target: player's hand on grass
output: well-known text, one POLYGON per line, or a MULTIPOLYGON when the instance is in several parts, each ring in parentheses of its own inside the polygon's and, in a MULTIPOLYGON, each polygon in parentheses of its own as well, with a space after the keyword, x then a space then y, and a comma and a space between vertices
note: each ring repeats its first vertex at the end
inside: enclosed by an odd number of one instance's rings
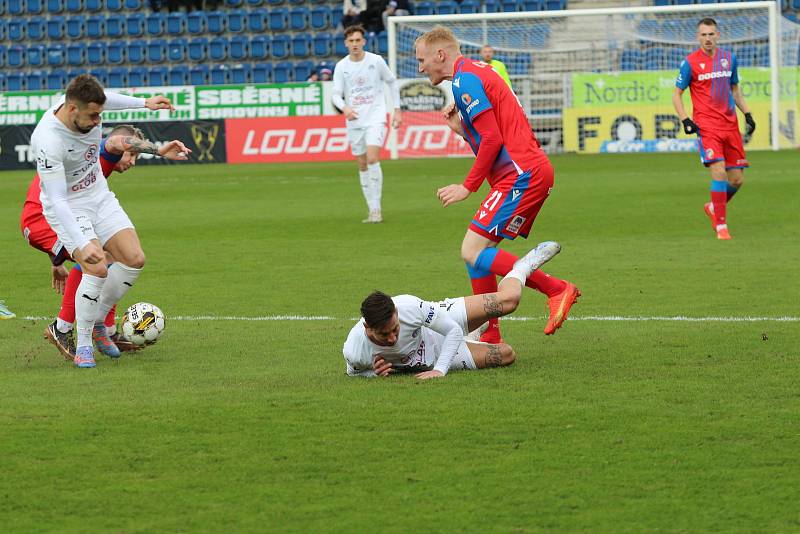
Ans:
POLYGON ((156 95, 146 99, 145 103, 145 107, 150 110, 169 109, 170 111, 174 111, 174 108, 171 103, 169 99, 161 95, 156 95))
POLYGON ((173 140, 159 148, 158 152, 161 157, 172 160, 184 161, 188 159, 188 156, 192 151, 188 148, 179 140, 173 140))
POLYGON ((343 109, 343 113, 347 121, 348 120, 356 120, 358 117, 358 113, 349 106, 345 106, 343 109))
POLYGON ((62 265, 57 266, 52 266, 52 280, 51 287, 59 294, 64 295, 66 280, 69 274, 67 269, 62 265))
POLYGON ((696 123, 695 123, 688 117, 682 121, 685 133, 690 135, 693 134, 699 134, 700 132, 699 128, 696 123))
POLYGON ((454 203, 459 202, 467 198, 470 194, 469 190, 461 184, 451 184, 451 185, 441 188, 437 191, 437 195, 444 208, 454 203))
POLYGON ((429 370, 431 371, 426 371, 415 375, 417 379, 424 380, 434 378, 440 378, 446 376, 439 371, 433 370, 429 370))
POLYGON ((746 132, 747 135, 751 135, 755 130, 756 128, 756 124, 750 112, 746 113, 745 114, 745 121, 747 125, 746 132))
POLYGON ((373 369, 377 376, 381 376, 385 377, 394 372, 391 362, 387 362, 381 357, 377 356, 373 361, 373 369))

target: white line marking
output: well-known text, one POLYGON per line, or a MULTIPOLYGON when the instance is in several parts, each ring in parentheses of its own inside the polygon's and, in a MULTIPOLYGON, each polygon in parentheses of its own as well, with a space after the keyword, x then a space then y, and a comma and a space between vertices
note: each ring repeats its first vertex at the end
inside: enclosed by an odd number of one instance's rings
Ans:
MULTIPOLYGON (((723 322, 727 323, 748 322, 800 322, 800 317, 787 316, 773 317, 713 317, 665 316, 570 316, 568 321, 591 321, 600 322, 605 321, 628 322, 723 322)), ((358 317, 345 318, 326 316, 280 315, 260 316, 219 316, 203 315, 201 316, 167 316, 167 321, 241 321, 245 322, 284 321, 359 321, 358 317)), ((536 317, 516 316, 502 317, 503 321, 538 321, 547 320, 545 316, 536 317)), ((22 319, 39 321, 44 320, 51 321, 52 317, 26 316, 22 319)))

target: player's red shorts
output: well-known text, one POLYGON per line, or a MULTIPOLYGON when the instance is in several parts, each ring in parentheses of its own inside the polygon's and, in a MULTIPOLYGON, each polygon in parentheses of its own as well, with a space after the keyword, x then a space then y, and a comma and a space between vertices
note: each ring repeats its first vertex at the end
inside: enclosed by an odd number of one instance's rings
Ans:
POLYGON ((62 264, 71 258, 68 252, 58 239, 57 235, 50 227, 41 210, 42 208, 40 204, 26 202, 21 217, 21 229, 24 237, 31 246, 39 250, 48 254, 53 265, 57 266, 62 264))
POLYGON ((744 168, 749 166, 744 150, 741 135, 738 130, 714 130, 706 128, 702 130, 702 135, 698 135, 698 148, 700 152, 702 163, 707 166, 718 161, 724 161, 726 169, 740 168, 744 168))
POLYGON ((535 218, 552 189, 554 181, 554 169, 548 161, 541 165, 522 174, 505 179, 493 186, 471 222, 469 229, 497 243, 503 239, 514 240, 518 235, 527 238, 535 218))

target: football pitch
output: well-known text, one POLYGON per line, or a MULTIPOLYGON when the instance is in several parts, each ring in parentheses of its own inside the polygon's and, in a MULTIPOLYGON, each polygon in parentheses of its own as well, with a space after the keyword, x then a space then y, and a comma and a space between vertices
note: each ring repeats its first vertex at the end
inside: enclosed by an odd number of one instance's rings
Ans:
POLYGON ((501 320, 503 335, 519 355, 513 367, 474 372, 452 372, 444 379, 419 382, 409 375, 369 380, 346 377, 341 348, 365 295, 374 289, 433 300, 469 294, 469 281, 458 251, 467 224, 486 190, 444 210, 435 197, 436 188, 463 180, 472 159, 384 161, 384 224, 360 224, 367 214, 353 163, 140 166, 110 182, 136 226, 148 259, 142 277, 121 304, 149 301, 164 309, 168 326, 157 344, 113 362, 99 354, 96 369, 77 370, 43 339, 43 330, 58 308, 46 256, 25 245, 17 220, 32 172, 0 172, 0 248, 3 252, 0 297, 19 318, 0 322, 0 528, 5 532, 443 532, 591 531, 621 532, 800 531, 800 238, 798 154, 753 152, 744 187, 728 206, 732 241, 718 242, 701 207, 708 197, 709 177, 694 155, 555 156, 556 184, 529 237, 502 245, 519 254, 543 240, 558 240, 564 249, 543 270, 578 284, 584 294, 557 335, 544 337, 545 297, 527 289, 514 320, 501 320))

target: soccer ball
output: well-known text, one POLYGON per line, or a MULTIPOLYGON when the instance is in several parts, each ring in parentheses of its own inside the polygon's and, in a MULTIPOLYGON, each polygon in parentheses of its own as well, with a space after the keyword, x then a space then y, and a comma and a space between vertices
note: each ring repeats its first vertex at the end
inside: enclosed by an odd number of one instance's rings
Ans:
POLYGON ((140 302, 129 307, 125 312, 122 319, 122 325, 121 329, 123 338, 137 345, 141 345, 153 343, 159 338, 163 331, 165 326, 165 320, 163 312, 155 305, 148 303, 140 302))

